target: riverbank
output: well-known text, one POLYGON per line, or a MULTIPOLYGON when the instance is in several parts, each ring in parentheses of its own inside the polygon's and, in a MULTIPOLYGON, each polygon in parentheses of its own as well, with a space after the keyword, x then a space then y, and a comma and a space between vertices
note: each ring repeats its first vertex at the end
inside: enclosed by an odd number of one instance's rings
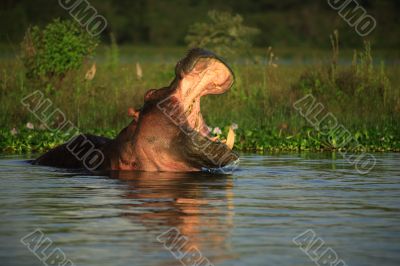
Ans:
MULTIPOLYGON (((385 65, 377 60, 373 60, 371 51, 367 48, 356 53, 356 59, 349 57, 350 51, 343 51, 344 55, 337 58, 337 65, 333 65, 330 52, 326 51, 324 57, 319 50, 319 59, 308 64, 288 56, 280 57, 280 53, 269 49, 255 51, 254 56, 237 60, 230 64, 235 72, 236 82, 229 92, 223 95, 202 97, 202 112, 208 125, 222 130, 221 138, 225 137, 229 126, 233 123, 238 125, 235 149, 242 151, 313 151, 347 149, 358 151, 400 151, 400 67, 396 64, 385 65), (295 104, 307 95, 314 97, 315 103, 323 106, 324 114, 331 114, 340 126, 325 135, 295 104), (347 138, 352 141, 344 141, 343 133, 348 131, 347 138)), ((168 85, 174 77, 174 66, 178 59, 183 56, 183 48, 162 49, 137 47, 123 48, 102 47, 94 58, 84 64, 79 70, 71 72, 60 81, 49 83, 44 87, 31 81, 25 77, 24 67, 18 59, 3 59, 0 64, 0 120, 1 124, 0 137, 0 151, 9 153, 42 152, 68 140, 71 136, 62 132, 54 133, 45 130, 44 121, 21 103, 22 99, 36 91, 40 92, 47 101, 51 103, 51 110, 59 110, 65 118, 81 131, 112 137, 131 121, 126 112, 131 107, 140 107, 143 102, 143 95, 147 90, 168 85), (91 79, 85 78, 94 63, 97 69, 91 79)), ((51 121, 53 126, 57 127, 64 121, 51 121)), ((398 60, 397 54, 390 59, 398 60)))

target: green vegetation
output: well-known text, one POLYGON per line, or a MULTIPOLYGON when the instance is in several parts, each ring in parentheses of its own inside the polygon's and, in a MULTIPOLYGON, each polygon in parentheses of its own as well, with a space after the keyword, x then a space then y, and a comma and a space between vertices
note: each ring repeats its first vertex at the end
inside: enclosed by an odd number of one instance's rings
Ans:
MULTIPOLYGON (((336 150, 326 146, 325 136, 323 136, 310 127, 304 127, 296 134, 287 134, 284 130, 270 127, 265 129, 261 128, 255 130, 249 129, 238 129, 237 134, 239 139, 235 146, 235 150, 251 152, 269 152, 288 151, 292 152, 305 151, 331 151, 336 150)), ((4 153, 23 153, 44 152, 61 144, 69 140, 73 136, 60 132, 54 132, 38 129, 33 130, 22 127, 15 135, 12 130, 4 129, 0 129, 0 151, 4 153)), ((400 152, 400 141, 398 136, 393 135, 393 130, 388 130, 383 132, 375 130, 364 130, 355 132, 354 136, 360 146, 348 146, 341 150, 350 150, 356 152, 366 151, 381 152, 391 151, 400 152)), ((118 130, 112 129, 99 129, 97 130, 89 130, 91 133, 112 138, 118 134, 118 130)), ((223 131, 226 137, 227 127, 223 131)))
POLYGON ((341 120, 352 122, 357 127, 367 126, 369 129, 375 125, 389 124, 396 125, 395 120, 400 118, 398 114, 400 91, 392 86, 386 72, 384 62, 376 64, 373 59, 369 42, 365 42, 363 51, 354 51, 353 59, 351 64, 341 66, 338 64, 339 60, 338 32, 336 31, 332 37, 331 35, 333 52, 330 64, 322 65, 318 67, 313 66, 304 71, 297 82, 292 86, 292 90, 299 95, 310 94, 314 95, 329 111, 340 115, 341 120), (363 117, 356 123, 355 114, 361 115, 363 117))
MULTIPOLYGON (((327 52, 312 52, 317 59, 306 64, 288 57, 284 49, 249 49, 254 30, 243 25, 241 16, 211 11, 208 23, 200 23, 193 25, 187 39, 191 45, 200 44, 218 51, 229 51, 229 63, 235 73, 236 81, 230 92, 223 95, 214 96, 210 95, 202 99, 202 112, 209 126, 222 128, 222 137, 226 136, 229 126, 233 123, 238 125, 235 149, 248 151, 287 150, 345 150, 400 151, 400 68, 396 65, 385 66, 383 62, 377 63, 373 58, 370 43, 366 41, 362 50, 353 52, 353 56, 347 52, 339 54, 339 35, 337 31, 331 36, 332 54, 330 58, 327 52), (323 134, 296 110, 294 104, 308 94, 312 95, 327 113, 331 113, 340 124, 351 133, 352 141, 343 146, 338 144, 344 141, 340 132, 332 130, 323 134), (286 63, 282 65, 276 54, 284 56, 286 63)), ((2 127, 0 131, 0 151, 13 152, 44 151, 71 138, 66 132, 52 132, 46 129, 47 122, 39 120, 48 117, 52 111, 57 110, 65 115, 51 121, 51 128, 55 128, 70 120, 80 131, 113 137, 131 121, 126 112, 131 107, 136 108, 142 106, 144 93, 149 89, 162 87, 170 83, 174 76, 175 63, 185 54, 186 48, 119 47, 114 35, 110 33, 110 45, 99 49, 95 58, 91 57, 98 42, 90 37, 73 22, 56 20, 42 29, 35 27, 28 30, 22 45, 22 58, 3 60, 0 65, 0 120, 2 127), (37 89, 47 98, 46 106, 41 106, 34 115, 20 101, 37 89)), ((296 49, 292 54, 300 53, 296 49)))
POLYGON ((82 66, 83 62, 89 58, 93 53, 99 41, 92 37, 82 28, 75 22, 70 20, 62 21, 57 19, 42 29, 36 26, 28 29, 22 43, 22 61, 26 71, 26 75, 32 83, 40 81, 39 86, 43 86, 56 80, 61 81, 70 71, 78 69, 82 66))
POLYGON ((213 10, 208 13, 208 21, 193 24, 189 29, 188 34, 185 39, 190 48, 201 47, 214 51, 218 54, 225 57, 239 54, 242 52, 248 52, 252 44, 251 40, 255 35, 259 33, 258 29, 249 27, 243 25, 243 19, 239 14, 233 15, 228 12, 220 12, 213 10))
MULTIPOLYGON (((249 64, 233 64, 236 75, 236 84, 228 94, 204 97, 202 101, 202 111, 208 124, 214 127, 220 126, 223 130, 223 134, 227 134, 227 126, 233 123, 238 123, 236 149, 251 151, 283 150, 287 151, 310 150, 331 150, 328 139, 313 128, 293 107, 293 103, 310 91, 314 92, 314 86, 307 87, 304 78, 311 70, 307 67, 259 65, 249 64)), ((86 64, 78 71, 75 78, 68 77, 56 93, 45 95, 52 101, 54 108, 60 108, 73 123, 83 131, 113 137, 130 121, 126 114, 129 107, 141 106, 144 92, 150 88, 159 88, 169 83, 173 76, 175 58, 169 62, 146 62, 143 58, 143 80, 138 80, 135 75, 135 63, 119 64, 117 71, 110 71, 107 61, 97 65, 97 73, 92 81, 83 79, 90 65, 86 64)), ((356 94, 352 96, 342 95, 346 102, 334 97, 333 91, 320 97, 317 91, 317 100, 322 102, 353 135, 362 146, 346 147, 352 149, 359 150, 363 148, 375 151, 400 151, 399 116, 400 102, 398 96, 390 100, 391 104, 383 105, 383 98, 376 97, 370 98, 364 94, 356 94), (368 106, 364 105, 362 98, 368 98, 368 106)), ((42 129, 43 125, 20 103, 22 98, 33 91, 24 78, 22 66, 11 62, 1 65, 1 112, 0 121, 3 126, 0 132, 0 150, 4 152, 28 152, 43 151, 63 142, 72 137, 61 132, 53 133, 42 129), (28 121, 34 125, 34 129, 25 128, 28 121)), ((310 84, 317 84, 327 81, 317 76, 310 84)), ((390 77, 397 77, 399 69, 392 68, 390 77)), ((386 88, 390 94, 395 95, 394 85, 386 88)), ((334 90, 334 86, 325 89, 334 90)), ((151 52, 158 53, 154 48, 151 52)), ((177 54, 184 54, 183 50, 177 54)))
MULTIPOLYGON (((24 126, 17 130, 18 131, 0 129, 0 138, 1 142, 0 145, 1 149, 0 151, 6 153, 20 153, 43 152, 47 150, 55 147, 67 141, 73 136, 67 133, 58 131, 52 132, 42 129, 29 129, 24 126)), ((102 135, 108 137, 113 137, 118 134, 117 130, 92 130, 93 133, 102 135)))

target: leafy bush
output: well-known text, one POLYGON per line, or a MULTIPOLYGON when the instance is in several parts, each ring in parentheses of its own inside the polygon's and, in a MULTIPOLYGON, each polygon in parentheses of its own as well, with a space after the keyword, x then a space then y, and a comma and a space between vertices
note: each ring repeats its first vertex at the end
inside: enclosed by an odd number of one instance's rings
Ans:
POLYGON ((191 25, 185 40, 190 48, 197 47, 208 48, 224 56, 228 56, 242 51, 246 51, 252 46, 252 37, 259 33, 259 29, 248 27, 243 25, 243 19, 239 14, 233 15, 228 12, 221 12, 214 10, 208 12, 208 18, 206 22, 201 22, 191 25))
POLYGON ((26 74, 28 78, 48 81, 54 79, 62 80, 69 70, 78 69, 87 58, 93 54, 94 50, 98 44, 98 40, 91 36, 74 21, 61 21, 57 19, 42 29, 37 26, 28 29, 22 43, 22 60, 26 69, 26 74))

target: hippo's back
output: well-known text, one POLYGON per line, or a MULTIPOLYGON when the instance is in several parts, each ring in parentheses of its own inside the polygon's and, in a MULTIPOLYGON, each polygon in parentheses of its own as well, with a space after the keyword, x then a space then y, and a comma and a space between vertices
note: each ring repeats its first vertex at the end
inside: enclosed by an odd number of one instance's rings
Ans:
POLYGON ((112 140, 105 137, 97 136, 89 134, 81 134, 74 138, 70 141, 54 148, 42 155, 32 162, 32 164, 39 165, 51 166, 55 167, 77 169, 84 168, 83 159, 90 150, 99 149, 105 144, 112 140))

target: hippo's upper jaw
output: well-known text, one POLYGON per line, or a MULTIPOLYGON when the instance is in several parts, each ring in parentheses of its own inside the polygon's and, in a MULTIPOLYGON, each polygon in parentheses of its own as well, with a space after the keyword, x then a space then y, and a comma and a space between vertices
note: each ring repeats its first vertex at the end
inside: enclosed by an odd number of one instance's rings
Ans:
POLYGON ((188 56, 178 63, 176 69, 176 74, 179 79, 176 86, 174 96, 178 99, 181 104, 189 126, 204 135, 208 135, 208 128, 204 122, 200 110, 200 97, 209 94, 221 94, 227 91, 232 85, 234 81, 233 73, 229 67, 219 58, 210 52, 200 49, 194 49, 189 52, 188 56))
MULTIPOLYGON (((208 128, 202 117, 200 110, 200 97, 209 94, 220 94, 226 92, 232 85, 234 81, 233 72, 219 57, 208 51, 199 48, 190 50, 187 56, 178 62, 175 69, 175 78, 169 86, 156 90, 151 90, 146 93, 143 107, 138 111, 132 111, 133 121, 125 128, 119 134, 114 140, 96 141, 100 137, 90 136, 95 148, 101 151, 104 156, 104 162, 96 169, 117 170, 166 171, 182 172, 187 171, 198 171, 204 168, 218 168, 237 160, 238 156, 226 145, 218 141, 211 141, 208 128)), ((83 162, 71 154, 66 143, 52 150, 38 158, 35 163, 49 166, 74 167, 84 166, 83 162)), ((85 146, 77 139, 76 147, 85 146)), ((83 142, 88 137, 83 137, 83 142)))

